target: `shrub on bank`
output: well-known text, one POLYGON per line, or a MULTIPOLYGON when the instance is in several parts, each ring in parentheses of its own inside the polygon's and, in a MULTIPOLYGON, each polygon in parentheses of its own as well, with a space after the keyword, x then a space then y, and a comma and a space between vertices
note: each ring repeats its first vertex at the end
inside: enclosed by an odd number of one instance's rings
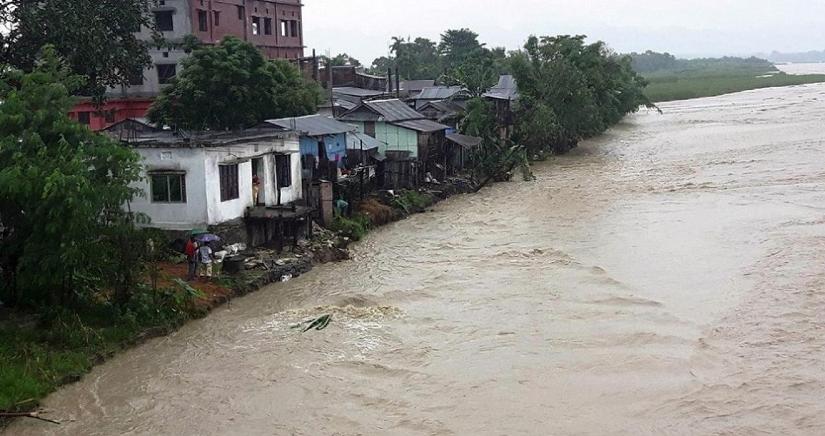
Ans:
POLYGON ((370 219, 366 216, 362 214, 355 214, 349 218, 340 215, 335 217, 330 229, 335 232, 354 241, 358 241, 364 238, 369 231, 371 224, 370 219))
POLYGON ((395 220, 398 214, 394 209, 382 203, 378 200, 374 198, 371 198, 360 203, 358 207, 359 212, 367 217, 368 217, 373 227, 374 226, 379 226, 387 224, 395 220))
POLYGON ((411 190, 401 192, 397 197, 393 199, 393 206, 404 211, 407 214, 415 213, 424 211, 428 207, 432 206, 435 202, 434 198, 429 194, 411 190))

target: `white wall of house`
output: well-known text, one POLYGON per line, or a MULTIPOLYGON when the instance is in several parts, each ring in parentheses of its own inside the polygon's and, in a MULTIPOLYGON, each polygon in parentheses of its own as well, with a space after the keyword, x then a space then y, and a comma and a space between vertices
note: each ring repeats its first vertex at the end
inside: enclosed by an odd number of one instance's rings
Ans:
POLYGON ((287 204, 302 199, 302 179, 300 153, 298 137, 246 143, 240 145, 200 148, 136 148, 143 160, 145 179, 134 185, 146 194, 130 203, 131 211, 146 214, 151 220, 151 226, 171 230, 185 230, 219 224, 244 217, 247 207, 253 206, 252 173, 253 159, 262 158, 262 172, 258 174, 262 187, 261 200, 268 206, 277 206, 275 154, 284 154, 290 156, 291 176, 291 186, 280 189, 280 204, 287 204), (152 201, 150 175, 154 172, 185 172, 186 188, 186 201, 182 203, 160 203, 152 201), (221 164, 238 164, 238 198, 221 202, 220 169, 221 164))
POLYGON ((152 220, 150 226, 173 230, 182 230, 205 226, 208 220, 206 187, 203 182, 205 178, 205 168, 204 163, 205 153, 203 149, 167 148, 144 148, 136 150, 142 158, 144 168, 143 179, 134 185, 145 194, 136 198, 130 203, 130 209, 134 212, 145 214, 152 220), (186 194, 186 203, 163 203, 153 202, 149 175, 154 172, 185 172, 186 194))

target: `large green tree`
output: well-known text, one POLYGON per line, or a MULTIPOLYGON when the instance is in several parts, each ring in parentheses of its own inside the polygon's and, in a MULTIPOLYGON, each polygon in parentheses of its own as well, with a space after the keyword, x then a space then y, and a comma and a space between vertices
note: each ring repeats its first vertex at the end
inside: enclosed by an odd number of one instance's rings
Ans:
POLYGON ((154 122, 189 130, 217 130, 238 129, 252 126, 266 119, 305 115, 315 111, 320 98, 318 86, 305 80, 298 69, 286 61, 265 59, 255 46, 233 37, 227 37, 217 45, 198 48, 183 62, 183 69, 173 81, 161 94, 150 109, 148 117, 154 122))
POLYGON ((647 82, 632 70, 630 59, 610 52, 602 42, 586 44, 584 36, 560 36, 539 38, 532 36, 528 40, 523 51, 513 57, 511 64, 521 95, 517 129, 518 139, 534 150, 545 148, 557 152, 564 152, 575 146, 582 139, 601 133, 620 120, 626 114, 637 111, 642 105, 653 106, 642 92, 647 82), (546 123, 548 132, 543 132, 536 127, 546 123))
POLYGON ((477 53, 485 50, 484 45, 478 41, 478 34, 470 29, 463 28, 448 30, 441 35, 441 40, 438 46, 438 53, 443 57, 443 66, 445 70, 451 70, 465 63, 471 58, 479 55, 477 53))
POLYGON ((3 278, 0 288, 0 299, 10 304, 68 304, 85 291, 101 286, 111 271, 105 266, 111 263, 113 228, 130 221, 122 208, 138 192, 130 186, 140 175, 139 158, 134 152, 70 119, 68 113, 73 103, 72 93, 83 82, 59 61, 53 48, 48 46, 30 74, 15 70, 4 70, 0 82, 0 240, 0 268, 3 278))
POLYGON ((481 96, 497 83, 499 76, 494 60, 490 53, 485 51, 479 50, 469 57, 461 64, 448 71, 442 76, 441 81, 448 85, 456 85, 461 86, 469 92, 471 96, 476 97, 481 96))
POLYGON ((142 28, 150 30, 155 26, 149 9, 156 1, 149 0, 0 0, 0 21, 7 31, 0 31, 0 64, 7 64, 26 71, 33 70, 42 46, 51 44, 74 73, 86 77, 85 85, 72 92, 102 99, 107 88, 128 84, 130 78, 152 64, 145 43, 137 39, 134 32, 142 28))
POLYGON ((417 38, 410 40, 399 37, 394 37, 390 49, 393 55, 393 60, 394 66, 398 68, 400 76, 405 79, 435 79, 439 77, 442 71, 441 60, 437 51, 436 43, 426 38, 417 38))

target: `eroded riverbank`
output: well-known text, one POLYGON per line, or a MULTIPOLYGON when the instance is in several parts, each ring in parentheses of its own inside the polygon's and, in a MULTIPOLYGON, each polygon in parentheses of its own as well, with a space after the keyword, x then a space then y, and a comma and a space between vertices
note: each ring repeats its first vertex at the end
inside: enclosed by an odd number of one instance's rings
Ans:
POLYGON ((178 332, 117 356, 81 381, 49 397, 45 403, 64 426, 18 421, 8 434, 395 434, 399 435, 486 434, 818 434, 825 431, 824 401, 825 310, 825 183, 824 85, 758 91, 663 105, 665 116, 652 112, 635 115, 603 137, 535 169, 536 182, 498 184, 477 195, 451 198, 430 212, 378 230, 354 247, 354 260, 317 269, 300 278, 245 297, 178 332), (334 313, 326 331, 301 334, 289 327, 296 322, 320 313, 334 313))

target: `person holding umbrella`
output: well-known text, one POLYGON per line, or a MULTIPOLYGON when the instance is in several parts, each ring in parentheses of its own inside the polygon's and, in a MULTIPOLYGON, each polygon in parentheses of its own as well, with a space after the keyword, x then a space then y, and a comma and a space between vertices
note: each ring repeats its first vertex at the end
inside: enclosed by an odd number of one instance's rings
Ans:
POLYGON ((212 273, 213 253, 211 247, 206 243, 201 243, 198 249, 198 261, 200 265, 200 277, 208 280, 212 278, 212 273))
POLYGON ((200 272, 199 276, 203 278, 211 279, 212 275, 212 268, 214 260, 213 251, 209 245, 211 243, 221 241, 218 236, 211 234, 200 234, 194 238, 198 245, 197 258, 200 268, 200 272))

